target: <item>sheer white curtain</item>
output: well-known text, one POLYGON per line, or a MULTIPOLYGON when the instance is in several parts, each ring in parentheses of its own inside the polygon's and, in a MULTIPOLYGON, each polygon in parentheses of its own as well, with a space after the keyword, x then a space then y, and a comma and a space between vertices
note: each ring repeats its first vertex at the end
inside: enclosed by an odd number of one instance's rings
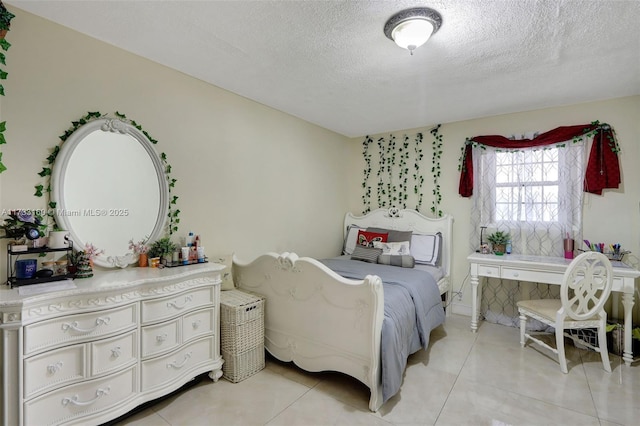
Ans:
MULTIPOLYGON (((474 175, 475 188, 472 198, 472 220, 471 251, 477 250, 480 242, 480 229, 485 226, 484 243, 487 235, 497 230, 508 231, 512 238, 512 253, 519 254, 554 256, 564 256, 563 240, 567 235, 575 240, 577 249, 582 241, 582 217, 583 187, 586 159, 586 142, 582 140, 578 142, 568 141, 563 144, 546 148, 529 148, 506 151, 484 146, 473 147, 474 175)), ((545 285, 535 286, 489 278, 484 284, 481 311, 487 321, 518 326, 515 303, 523 297, 555 297, 558 289, 545 285)))

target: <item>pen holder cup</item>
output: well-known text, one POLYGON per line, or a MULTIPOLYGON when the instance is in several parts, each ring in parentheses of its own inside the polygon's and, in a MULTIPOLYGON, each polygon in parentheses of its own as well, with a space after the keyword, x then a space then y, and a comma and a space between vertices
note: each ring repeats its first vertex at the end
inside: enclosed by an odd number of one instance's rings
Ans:
POLYGON ((564 258, 567 259, 573 259, 574 257, 574 240, 572 239, 565 239, 567 238, 563 239, 564 253, 564 258))

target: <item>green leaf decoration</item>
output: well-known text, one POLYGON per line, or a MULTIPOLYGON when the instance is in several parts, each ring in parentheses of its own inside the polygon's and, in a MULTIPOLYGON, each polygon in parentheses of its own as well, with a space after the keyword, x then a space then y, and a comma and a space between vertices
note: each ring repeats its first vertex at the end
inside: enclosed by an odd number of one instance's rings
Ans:
POLYGON ((0 96, 4 96, 5 94, 4 88, 3 85, 0 84, 0 96))
POLYGON ((0 145, 5 144, 6 144, 6 139, 3 133, 0 133, 0 145))
POLYGON ((44 186, 42 185, 36 185, 35 187, 36 191, 34 195, 38 197, 42 197, 43 195, 44 186))
POLYGON ((57 203, 52 201, 48 203, 49 208, 54 209, 56 208, 57 203))
POLYGON ((7 78, 8 74, 6 71, 2 70, 0 70, 0 79, 5 80, 7 78))
POLYGON ((6 65, 6 55, 4 53, 0 52, 0 64, 5 65, 6 65))
POLYGON ((38 175, 42 177, 49 176, 51 175, 51 168, 44 167, 41 172, 38 173, 38 175))
POLYGON ((2 50, 6 51, 11 47, 11 43, 10 43, 5 39, 1 39, 0 42, 0 46, 2 49, 2 50))

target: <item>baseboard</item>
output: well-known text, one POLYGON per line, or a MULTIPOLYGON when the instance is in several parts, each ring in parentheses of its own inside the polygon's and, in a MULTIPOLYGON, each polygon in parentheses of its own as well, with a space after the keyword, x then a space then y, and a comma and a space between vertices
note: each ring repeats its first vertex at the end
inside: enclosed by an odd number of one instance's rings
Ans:
POLYGON ((455 302, 450 305, 451 313, 470 317, 472 316, 472 308, 470 305, 466 305, 461 303, 455 303, 455 302))

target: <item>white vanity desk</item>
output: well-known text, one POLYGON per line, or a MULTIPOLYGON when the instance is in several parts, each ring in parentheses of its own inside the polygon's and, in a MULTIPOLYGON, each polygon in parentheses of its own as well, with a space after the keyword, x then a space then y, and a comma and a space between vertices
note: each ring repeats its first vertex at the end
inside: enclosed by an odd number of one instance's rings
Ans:
POLYGON ((73 280, 78 288, 28 296, 20 296, 17 288, 0 285, 0 350, 3 362, 0 378, 0 424, 7 426, 57 424, 99 424, 118 417, 144 402, 160 397, 177 389, 199 374, 210 372, 209 376, 216 382, 221 375, 223 361, 220 353, 219 322, 220 274, 225 266, 211 263, 161 269, 133 267, 119 270, 96 271, 93 278, 73 280))
MULTIPOLYGON (((480 277, 499 278, 511 280, 561 285, 564 273, 571 261, 560 257, 554 257, 512 254, 500 256, 489 254, 472 253, 467 259, 470 264, 470 278, 472 290, 472 307, 471 328, 473 332, 477 331, 482 287, 480 277)), ((626 364, 630 365, 633 360, 631 333, 632 327, 632 310, 634 303, 634 297, 635 279, 640 277, 640 272, 619 261, 613 261, 613 292, 623 292, 622 302, 624 310, 624 345, 623 358, 626 364)), ((617 295, 612 293, 614 310, 613 314, 617 317, 617 295)))

